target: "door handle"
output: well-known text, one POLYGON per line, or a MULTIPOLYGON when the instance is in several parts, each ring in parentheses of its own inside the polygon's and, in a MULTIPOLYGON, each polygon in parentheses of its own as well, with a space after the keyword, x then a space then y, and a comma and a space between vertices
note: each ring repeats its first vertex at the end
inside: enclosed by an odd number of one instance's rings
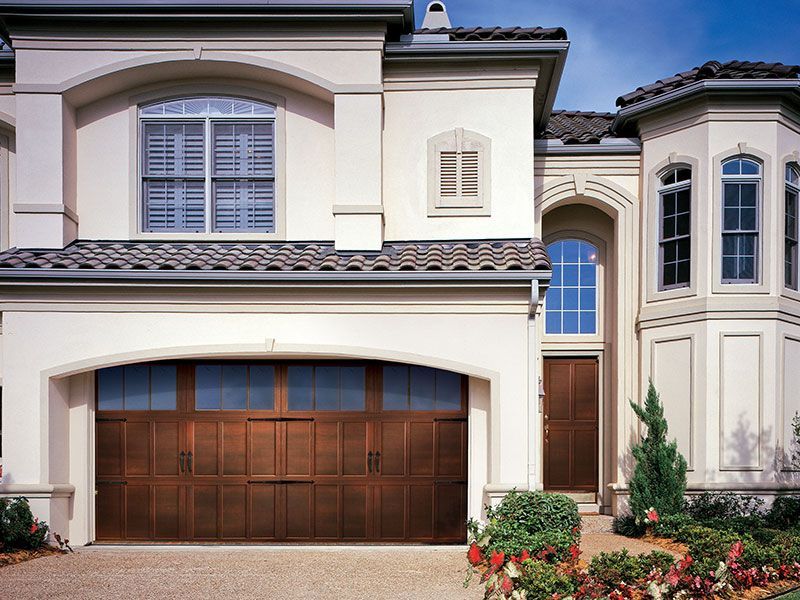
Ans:
POLYGON ((379 451, 375 453, 375 469, 376 473, 380 473, 380 458, 381 454, 379 451))
POLYGON ((544 438, 545 442, 549 442, 549 431, 550 429, 548 424, 545 424, 544 429, 544 438))
POLYGON ((367 460, 368 472, 372 474, 373 466, 373 453, 374 452, 370 451, 367 456, 367 460))
POLYGON ((185 451, 181 451, 179 455, 180 470, 181 474, 185 472, 185 459, 186 455, 185 451))
POLYGON ((190 450, 187 455, 188 463, 188 469, 189 473, 193 473, 193 454, 190 450))

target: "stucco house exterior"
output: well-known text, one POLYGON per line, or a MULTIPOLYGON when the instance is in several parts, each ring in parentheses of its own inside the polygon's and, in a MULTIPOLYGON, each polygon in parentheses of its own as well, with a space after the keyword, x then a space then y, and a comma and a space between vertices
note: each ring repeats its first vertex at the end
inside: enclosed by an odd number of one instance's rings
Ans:
POLYGON ((800 306, 797 215, 800 190, 800 68, 777 63, 711 62, 620 96, 616 114, 553 110, 570 41, 562 28, 464 28, 452 26, 443 3, 429 2, 422 29, 415 30, 413 0, 135 1, 6 0, 0 9, 0 280, 2 408, 2 495, 26 495, 37 515, 74 543, 144 541, 462 543, 467 520, 514 488, 571 493, 585 512, 616 513, 624 509, 639 427, 628 401, 640 401, 651 377, 660 391, 672 432, 689 464, 689 491, 724 490, 773 497, 799 486, 788 452, 791 418, 800 408, 800 306))

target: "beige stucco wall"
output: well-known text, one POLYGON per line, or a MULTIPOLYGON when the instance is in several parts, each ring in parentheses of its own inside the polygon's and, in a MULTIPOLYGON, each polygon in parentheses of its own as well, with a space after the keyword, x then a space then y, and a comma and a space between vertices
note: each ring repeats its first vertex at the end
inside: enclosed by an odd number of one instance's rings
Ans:
POLYGON ((73 496, 36 498, 37 512, 52 521, 54 529, 80 544, 92 540, 94 402, 91 371, 107 365, 183 357, 242 357, 263 359, 301 357, 356 357, 427 365, 470 374, 469 515, 480 518, 484 503, 490 501, 485 486, 527 489, 530 473, 539 467, 528 465, 529 409, 538 392, 537 374, 530 369, 529 342, 535 332, 528 314, 530 287, 503 291, 464 290, 353 292, 318 291, 292 292, 269 289, 235 292, 171 293, 168 300, 154 292, 122 290, 93 295, 69 292, 34 301, 24 294, 3 305, 4 398, 4 444, 13 449, 4 459, 5 486, 69 485, 75 488, 73 496))

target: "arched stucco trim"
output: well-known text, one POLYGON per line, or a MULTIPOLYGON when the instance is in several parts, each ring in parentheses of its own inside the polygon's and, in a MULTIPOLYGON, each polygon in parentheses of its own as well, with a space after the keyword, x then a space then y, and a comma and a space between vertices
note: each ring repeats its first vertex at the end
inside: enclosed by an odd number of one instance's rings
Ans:
POLYGON ((16 122, 15 117, 3 111, 0 111, 0 128, 8 130, 14 132, 16 128, 16 122))
POLYGON ((560 205, 580 203, 592 205, 606 213, 614 219, 627 208, 637 206, 637 198, 624 188, 612 181, 603 177, 591 175, 576 174, 563 176, 538 187, 534 194, 535 217, 536 222, 540 224, 543 215, 560 205))
POLYGON ((19 84, 14 87, 16 93, 36 93, 63 94, 71 104, 77 107, 102 97, 133 87, 138 87, 179 74, 181 78, 200 77, 211 74, 202 72, 215 66, 220 67, 219 74, 228 77, 248 78, 232 72, 232 67, 239 66, 242 71, 251 70, 255 73, 260 72, 261 76, 249 78, 268 81, 331 101, 336 94, 347 93, 379 93, 382 85, 359 85, 337 84, 325 78, 306 70, 277 60, 231 52, 211 51, 203 52, 198 55, 190 51, 153 53, 153 54, 120 61, 90 70, 55 84, 19 84))

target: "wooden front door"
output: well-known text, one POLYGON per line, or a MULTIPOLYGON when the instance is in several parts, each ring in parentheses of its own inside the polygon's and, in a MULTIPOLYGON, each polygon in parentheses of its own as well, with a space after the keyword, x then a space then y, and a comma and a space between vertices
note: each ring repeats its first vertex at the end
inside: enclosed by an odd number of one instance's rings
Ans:
MULTIPOLYGON (((337 373, 335 366, 302 365, 295 371, 308 379, 292 383, 291 363, 270 364, 270 394, 249 384, 257 378, 253 366, 230 368, 232 381, 241 372, 242 400, 226 410, 225 372, 218 406, 207 388, 208 372, 217 365, 177 364, 177 401, 166 410, 153 410, 152 402, 143 410, 125 410, 125 402, 97 402, 97 485, 96 536, 98 541, 295 542, 398 542, 463 543, 465 539, 467 462, 466 378, 428 369, 368 364, 343 366, 349 374, 337 373), (340 383, 355 373, 363 382, 363 391, 349 383, 331 387, 332 375, 340 383), (383 382, 384 368, 392 368, 392 381, 383 382), (391 395, 391 406, 384 404, 384 392, 391 395)), ((122 395, 129 386, 126 376, 120 375, 122 395)))
POLYGON ((544 359, 544 486, 547 491, 578 492, 596 492, 598 485, 598 360, 585 358, 573 359, 544 359))

